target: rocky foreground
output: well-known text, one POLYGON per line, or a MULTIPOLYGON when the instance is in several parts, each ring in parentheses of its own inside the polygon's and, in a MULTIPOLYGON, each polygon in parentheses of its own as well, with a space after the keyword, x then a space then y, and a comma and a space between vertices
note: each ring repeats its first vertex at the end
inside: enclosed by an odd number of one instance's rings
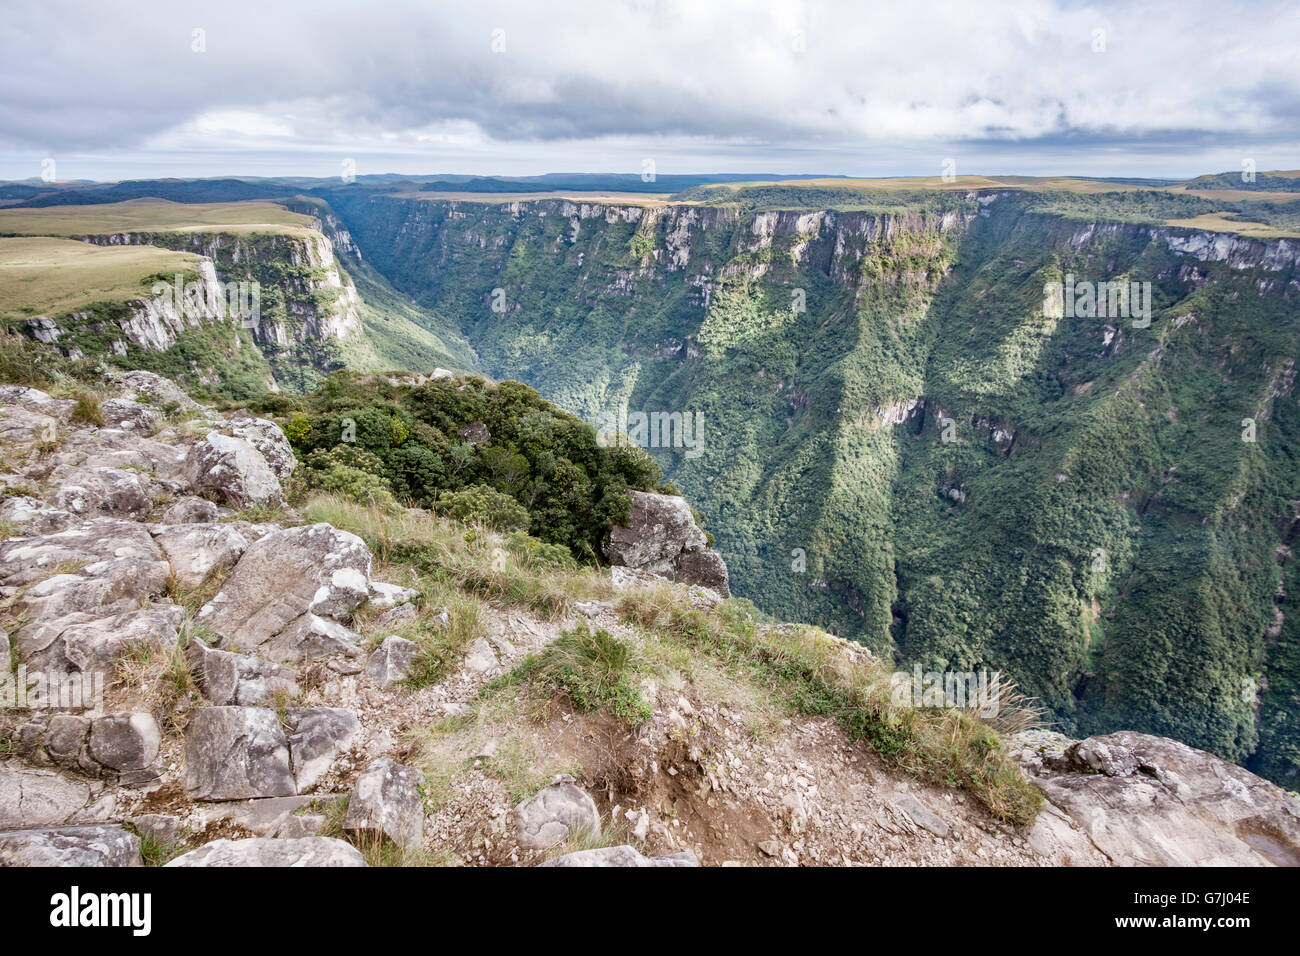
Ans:
MULTIPOLYGON (((633 514, 606 545, 613 566, 589 596, 543 610, 525 603, 489 601, 476 631, 437 681, 412 682, 422 648, 399 633, 414 621, 451 629, 454 615, 432 603, 413 570, 397 562, 380 566, 364 538, 285 505, 296 457, 276 423, 201 406, 158 375, 132 371, 113 380, 93 417, 77 402, 23 386, 0 386, 2 659, 13 663, 9 706, 0 712, 0 865, 221 866, 397 863, 685 866, 704 864, 1294 865, 1300 862, 1300 800, 1245 770, 1172 741, 1128 732, 1076 742, 1043 731, 1018 734, 1004 744, 1046 800, 1033 825, 1001 823, 967 793, 903 775, 828 718, 794 714, 753 682, 651 640, 615 608, 620 593, 709 608, 727 596, 726 571, 681 500, 635 493, 633 514), (606 630, 659 661, 661 677, 641 683, 648 715, 634 726, 556 705, 539 707, 509 681, 518 665, 579 623, 606 630), (41 706, 42 693, 86 692, 81 706, 41 706)), ((835 645, 847 666, 870 656, 855 644, 835 645)))

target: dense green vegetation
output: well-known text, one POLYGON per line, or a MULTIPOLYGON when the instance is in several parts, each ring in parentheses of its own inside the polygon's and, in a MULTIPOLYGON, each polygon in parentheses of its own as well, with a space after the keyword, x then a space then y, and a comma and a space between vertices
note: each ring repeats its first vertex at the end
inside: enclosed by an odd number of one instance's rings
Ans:
POLYGON ((367 260, 433 316, 457 317, 485 372, 518 377, 589 421, 619 409, 701 413, 707 435, 702 456, 655 448, 664 471, 710 519, 736 589, 779 618, 813 621, 862 641, 901 664, 955 670, 1002 669, 1052 708, 1063 731, 1092 732, 1129 727, 1167 734, 1254 766, 1294 787, 1299 772, 1293 709, 1298 676, 1288 617, 1278 637, 1267 637, 1284 569, 1275 559, 1300 498, 1291 361, 1300 349, 1300 316, 1285 288, 1295 274, 1198 262, 1194 273, 1147 224, 1226 208, 1196 196, 1132 190, 1097 194, 1006 194, 986 206, 963 194, 883 195, 874 208, 804 216, 734 202, 651 214, 623 206, 578 217, 576 205, 542 199, 517 207, 360 198, 335 204, 367 260), (1150 281, 1153 322, 1143 329, 1126 319, 1045 316, 1043 286, 1068 274, 1082 281, 1150 281), (1244 418, 1257 420, 1257 441, 1242 441, 1244 418))
POLYGON ((627 518, 628 489, 652 490, 659 486, 660 470, 649 455, 634 447, 600 447, 592 426, 555 408, 527 386, 509 381, 492 386, 479 377, 437 379, 420 386, 395 384, 382 377, 339 372, 316 391, 304 397, 267 396, 252 407, 284 418, 285 430, 304 464, 302 478, 311 487, 363 503, 389 504, 397 501, 435 510, 459 521, 480 521, 501 531, 522 531, 588 562, 600 560, 602 540, 611 525, 627 518))

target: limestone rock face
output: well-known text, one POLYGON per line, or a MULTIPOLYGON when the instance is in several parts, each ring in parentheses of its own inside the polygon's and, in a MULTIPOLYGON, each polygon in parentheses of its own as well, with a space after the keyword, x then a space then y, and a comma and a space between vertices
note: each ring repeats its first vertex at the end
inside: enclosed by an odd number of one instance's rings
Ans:
POLYGON ((276 712, 268 708, 223 706, 201 708, 195 711, 186 730, 184 754, 186 791, 196 800, 236 800, 293 795, 296 791, 290 767, 288 746, 276 712))
POLYGON ((402 847, 413 848, 422 845, 424 825, 423 799, 419 791, 424 781, 422 772, 383 757, 371 764, 357 779, 343 823, 344 829, 381 833, 402 847))
POLYGON ((234 841, 221 839, 169 861, 165 866, 182 868, 195 867, 363 867, 367 865, 360 852, 344 841, 325 837, 307 837, 292 839, 253 838, 234 841))
POLYGON ((284 479, 290 476, 296 468, 297 461, 290 444, 282 429, 272 421, 256 418, 233 419, 229 424, 230 429, 236 437, 246 442, 258 451, 279 479, 284 479))
POLYGON ((126 867, 142 865, 139 840, 135 835, 118 826, 86 826, 51 829, 31 829, 0 833, 0 867, 12 866, 126 867))
POLYGON ((213 431, 191 447, 185 462, 185 478, 199 494, 211 500, 237 508, 253 505, 279 505, 284 499, 277 475, 260 452, 245 440, 213 431))
POLYGON ((561 775, 531 799, 520 804, 514 814, 518 841, 525 849, 544 850, 563 842, 576 832, 598 832, 600 828, 600 816, 594 801, 587 793, 578 787, 570 775, 561 775))
POLYGON ((272 532, 249 546, 215 597, 200 610, 199 620, 223 637, 223 644, 252 650, 271 641, 291 624, 309 614, 322 618, 346 618, 369 594, 370 553, 362 539, 324 523, 272 532))
POLYGON ((1169 739, 1133 732, 1120 732, 1075 742, 1054 734, 1018 735, 1009 739, 1008 748, 1052 806, 1040 816, 1029 837, 1031 847, 1043 854, 1086 864, 1100 858, 1118 866, 1197 866, 1300 865, 1300 801, 1275 785, 1217 757, 1169 739))
POLYGON ((707 548, 707 538, 696 523, 686 500, 679 497, 630 490, 631 507, 626 522, 612 528, 604 545, 604 551, 611 564, 643 571, 681 583, 711 588, 723 597, 730 597, 727 567, 719 554, 707 548))

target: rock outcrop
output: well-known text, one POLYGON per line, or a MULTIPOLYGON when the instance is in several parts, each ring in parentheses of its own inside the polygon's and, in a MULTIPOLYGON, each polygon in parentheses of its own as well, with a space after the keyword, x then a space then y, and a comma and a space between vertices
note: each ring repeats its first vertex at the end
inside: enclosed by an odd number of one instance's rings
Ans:
POLYGON ((631 507, 626 522, 611 529, 604 547, 605 554, 612 564, 650 573, 677 582, 709 588, 725 598, 730 596, 727 566, 719 554, 708 548, 706 536, 695 520, 688 503, 680 497, 630 490, 631 507))

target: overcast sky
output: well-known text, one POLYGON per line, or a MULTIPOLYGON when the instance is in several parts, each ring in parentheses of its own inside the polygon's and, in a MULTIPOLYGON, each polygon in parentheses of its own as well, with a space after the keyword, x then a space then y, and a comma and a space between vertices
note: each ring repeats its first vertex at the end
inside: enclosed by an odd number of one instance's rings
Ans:
POLYGON ((59 179, 222 175, 338 175, 349 158, 358 172, 526 174, 565 171, 639 172, 648 158, 660 173, 749 172, 935 175, 950 157, 959 174, 996 173, 1179 176, 1238 169, 1246 157, 1263 169, 1300 167, 1300 2, 1065 3, 1051 0, 999 3, 732 2, 728 0, 534 0, 406 3, 138 0, 130 3, 6 0, 0 24, 0 179, 40 176, 42 159, 54 158, 59 179))

